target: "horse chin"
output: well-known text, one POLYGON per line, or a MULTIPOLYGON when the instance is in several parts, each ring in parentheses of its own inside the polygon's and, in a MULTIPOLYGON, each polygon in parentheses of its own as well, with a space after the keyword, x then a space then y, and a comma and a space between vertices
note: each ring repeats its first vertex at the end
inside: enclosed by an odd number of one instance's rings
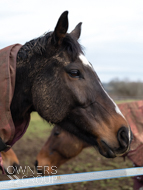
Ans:
POLYGON ((86 142, 86 144, 87 142, 89 146, 93 146, 97 152, 98 150, 99 152, 102 156, 103 156, 107 158, 115 158, 117 156, 113 150, 103 141, 101 139, 101 141, 99 144, 98 141, 96 139, 91 136, 87 139, 88 138, 82 138, 82 140, 86 142))
POLYGON ((101 140, 100 146, 98 146, 98 151, 99 149, 100 154, 107 158, 114 158, 118 156, 122 156, 126 154, 129 150, 129 147, 121 151, 121 149, 120 148, 116 149, 117 148, 113 149, 107 145, 107 143, 101 140))
POLYGON ((98 147, 98 149, 101 155, 107 158, 115 158, 116 156, 116 154, 110 149, 107 150, 109 151, 104 151, 104 150, 98 147))

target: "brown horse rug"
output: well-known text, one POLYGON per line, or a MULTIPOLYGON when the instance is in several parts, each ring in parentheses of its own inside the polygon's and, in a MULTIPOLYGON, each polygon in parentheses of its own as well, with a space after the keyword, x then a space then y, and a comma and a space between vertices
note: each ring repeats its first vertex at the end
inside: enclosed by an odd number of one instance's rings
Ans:
POLYGON ((14 44, 16 45, 12 45, 0 50, 0 152, 6 150, 7 150, 19 139, 20 139, 26 130, 28 126, 30 119, 30 115, 27 121, 23 121, 23 123, 13 123, 12 117, 11 114, 10 107, 14 92, 15 85, 16 71, 16 62, 17 54, 22 45, 18 44, 14 44))
MULTIPOLYGON (((137 102, 132 102, 128 103, 118 104, 119 107, 121 111, 127 120, 131 128, 133 135, 133 139, 131 145, 130 150, 127 154, 127 157, 133 162, 134 166, 139 167, 143 166, 143 101, 135 101, 137 102)), ((140 187, 143 187, 143 176, 136 176, 138 177, 134 177, 134 190, 139 190, 140 187)))

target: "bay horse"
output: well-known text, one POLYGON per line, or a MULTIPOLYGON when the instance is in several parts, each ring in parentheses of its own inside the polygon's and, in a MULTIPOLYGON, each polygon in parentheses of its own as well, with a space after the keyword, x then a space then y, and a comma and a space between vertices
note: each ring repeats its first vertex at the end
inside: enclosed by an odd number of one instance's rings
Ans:
POLYGON ((20 124, 27 119, 32 111, 37 111, 42 118, 51 123, 57 124, 70 133, 76 135, 77 137, 90 144, 97 147, 100 153, 107 158, 113 158, 123 154, 128 151, 131 139, 131 130, 125 118, 120 111, 118 107, 105 91, 98 76, 94 70, 90 62, 88 62, 78 41, 81 33, 81 23, 78 24, 72 32, 67 33, 68 27, 68 11, 64 11, 60 17, 54 30, 36 39, 29 41, 20 48, 17 55, 16 72, 16 80, 14 93, 10 109, 11 110, 12 118, 15 125, 20 124))
POLYGON ((8 175, 13 174, 15 174, 17 169, 19 168, 19 161, 15 153, 12 149, 10 149, 6 152, 1 152, 2 157, 3 167, 5 171, 8 175))
MULTIPOLYGON (((51 133, 46 142, 38 154, 35 162, 35 166, 39 172, 43 174, 43 175, 47 175, 54 174, 54 170, 56 167, 56 170, 63 164, 72 158, 76 156, 85 148, 90 146, 90 145, 80 140, 79 139, 63 130, 60 126, 56 125, 55 125, 51 133)), ((130 146, 130 151, 124 155, 123 156, 125 159, 125 155, 128 159, 132 161, 133 165, 136 167, 142 167, 143 165, 143 142, 142 138, 143 134, 143 100, 139 100, 141 101, 137 101, 119 104, 118 105, 121 110, 130 124, 133 136, 133 139, 130 146)), ((134 180, 134 185, 133 189, 136 190, 143 188, 143 176, 136 176, 132 179, 134 180)))
POLYGON ((72 158, 76 157, 84 148, 91 146, 85 142, 79 139, 74 135, 72 135, 66 131, 61 128, 60 126, 56 125, 55 125, 51 132, 51 133, 44 145, 41 149, 37 156, 35 163, 35 166, 38 172, 43 174, 44 175, 49 175, 53 174, 55 167, 56 169, 58 168, 63 164, 72 158))

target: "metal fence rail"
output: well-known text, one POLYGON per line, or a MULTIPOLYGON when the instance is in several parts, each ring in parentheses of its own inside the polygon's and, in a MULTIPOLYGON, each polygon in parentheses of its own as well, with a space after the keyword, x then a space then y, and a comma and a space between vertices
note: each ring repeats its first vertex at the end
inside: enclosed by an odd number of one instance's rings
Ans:
POLYGON ((74 183, 86 181, 90 181, 99 180, 116 178, 143 175, 143 167, 138 167, 140 168, 130 168, 122 169, 110 170, 91 172, 80 173, 61 175, 55 175, 51 176, 37 177, 21 179, 10 180, 2 181, 0 183, 0 189, 6 190, 15 189, 19 189, 36 187, 47 186, 62 184, 70 183, 74 183))

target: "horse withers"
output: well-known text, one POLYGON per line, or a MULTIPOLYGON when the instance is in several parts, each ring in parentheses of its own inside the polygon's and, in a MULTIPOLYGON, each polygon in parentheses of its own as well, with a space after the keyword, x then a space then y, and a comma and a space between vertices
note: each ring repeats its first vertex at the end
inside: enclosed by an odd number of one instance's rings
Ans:
MULTIPOLYGON (((49 122, 57 124, 69 132, 86 142, 94 146, 98 147, 100 153, 105 157, 112 158, 123 154, 128 151, 131 139, 131 133, 129 125, 117 106, 105 91, 96 73, 91 65, 86 58, 78 41, 81 31, 81 23, 78 24, 72 32, 67 33, 68 27, 68 13, 66 10, 60 17, 53 32, 49 32, 38 38, 30 41, 23 45, 18 52, 17 56, 16 71, 16 77, 15 88, 12 102, 10 107, 13 121, 16 126, 20 126, 25 121, 29 119, 29 116, 32 111, 37 111, 42 118, 49 122)), ((4 140, 4 134, 0 136, 4 140)), ((22 127, 16 127, 20 129, 22 127)))

